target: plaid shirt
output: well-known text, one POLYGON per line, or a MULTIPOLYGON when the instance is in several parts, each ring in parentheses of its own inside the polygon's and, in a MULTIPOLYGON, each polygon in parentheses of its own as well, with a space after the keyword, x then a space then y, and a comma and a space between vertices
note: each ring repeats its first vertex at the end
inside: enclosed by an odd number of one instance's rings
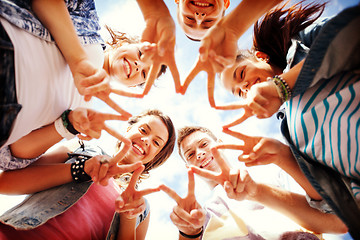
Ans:
MULTIPOLYGON (((99 20, 95 7, 95 3, 94 0, 64 0, 75 28, 82 44, 104 43, 99 34, 100 27, 99 20)), ((35 16, 31 8, 31 0, 0 0, 0 15, 8 21, 13 24, 38 37, 47 41, 53 41, 53 40, 49 32, 35 16)))

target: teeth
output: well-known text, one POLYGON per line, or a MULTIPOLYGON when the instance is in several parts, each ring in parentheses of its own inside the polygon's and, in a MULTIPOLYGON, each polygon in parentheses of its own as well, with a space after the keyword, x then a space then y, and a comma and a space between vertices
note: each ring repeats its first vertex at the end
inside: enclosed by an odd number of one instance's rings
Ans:
POLYGON ((208 7, 211 5, 209 3, 195 2, 192 3, 195 5, 201 7, 208 7))
POLYGON ((212 159, 213 158, 209 158, 209 159, 203 162, 202 163, 200 167, 205 167, 212 159))
POLYGON ((129 77, 131 72, 131 68, 129 63, 126 59, 124 62, 124 63, 126 71, 126 75, 129 77))
POLYGON ((138 145, 137 144, 133 144, 133 148, 134 147, 140 151, 142 155, 143 153, 144 155, 144 150, 138 145))

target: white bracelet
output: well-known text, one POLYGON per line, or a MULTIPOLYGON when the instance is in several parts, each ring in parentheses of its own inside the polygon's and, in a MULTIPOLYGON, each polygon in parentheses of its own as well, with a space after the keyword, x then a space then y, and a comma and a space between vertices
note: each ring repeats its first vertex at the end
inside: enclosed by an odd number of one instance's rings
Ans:
POLYGON ((56 131, 64 138, 66 138, 68 140, 73 139, 76 135, 73 134, 66 129, 63 123, 63 121, 61 117, 57 119, 54 123, 56 131))

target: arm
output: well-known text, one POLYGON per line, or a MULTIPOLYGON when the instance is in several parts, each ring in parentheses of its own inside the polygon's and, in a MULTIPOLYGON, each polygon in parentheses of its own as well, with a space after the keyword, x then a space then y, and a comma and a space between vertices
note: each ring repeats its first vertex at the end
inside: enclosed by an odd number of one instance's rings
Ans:
POLYGON ((289 192, 285 190, 254 182, 246 170, 239 171, 241 170, 230 169, 229 166, 225 166, 226 163, 216 148, 211 150, 214 157, 221 169, 221 173, 215 173, 195 167, 190 167, 194 172, 201 176, 217 182, 223 186, 229 198, 240 200, 246 199, 258 202, 266 206, 278 211, 292 219, 301 226, 315 232, 324 233, 345 233, 347 230, 346 226, 342 222, 336 215, 323 213, 309 206, 306 200, 305 196, 289 192), (223 179, 226 175, 228 179, 223 179), (221 178, 218 176, 224 176, 221 178))
POLYGON ((109 81, 104 70, 102 69, 96 69, 88 58, 87 54, 84 49, 79 40, 64 1, 60 0, 32 0, 32 9, 44 26, 48 29, 58 46, 70 68, 73 75, 75 84, 78 90, 81 95, 93 95, 98 92, 103 91, 109 91, 110 86, 109 81))
POLYGON ((275 164, 281 168, 289 174, 305 191, 311 198, 317 200, 321 200, 321 197, 313 187, 301 170, 299 166, 293 156, 291 151, 289 147, 277 140, 269 138, 248 136, 239 132, 236 132, 229 129, 223 129, 223 132, 230 135, 243 141, 245 143, 242 145, 228 144, 221 144, 216 147, 219 149, 228 149, 239 150, 243 152, 238 158, 239 161, 244 162, 247 167, 255 166, 260 165, 275 164))
POLYGON ((140 175, 143 171, 145 167, 140 165, 133 173, 130 181, 127 187, 116 200, 115 203, 116 211, 120 213, 120 224, 117 239, 122 239, 126 240, 135 239, 144 239, 146 235, 149 218, 148 215, 145 222, 143 221, 136 229, 136 220, 139 214, 145 211, 146 207, 145 199, 142 197, 148 194, 159 191, 161 189, 157 188, 147 189, 138 191, 135 187, 137 182, 140 175))
MULTIPOLYGON (((278 92, 276 84, 272 81, 267 81, 253 85, 247 94, 246 100, 246 104, 235 104, 222 107, 217 109, 227 110, 243 108, 244 112, 241 117, 230 123, 223 126, 224 128, 228 128, 239 124, 243 122, 249 118, 255 115, 259 118, 266 118, 270 117, 277 112, 282 104, 282 102, 278 92)), ((291 89, 293 89, 301 70, 304 63, 305 59, 304 59, 293 67, 287 72, 279 75, 284 79, 291 89)))
MULTIPOLYGON (((104 122, 108 120, 123 120, 127 119, 122 116, 114 114, 101 113, 91 109, 81 108, 77 108, 69 113, 68 118, 69 122, 73 125, 75 129, 85 135, 78 134, 79 138, 85 140, 89 140, 93 138, 99 138, 103 129, 107 131, 116 138, 120 140, 127 141, 122 136, 108 127, 104 122)), ((52 146, 61 141, 63 138, 55 128, 55 123, 51 124, 33 131, 27 135, 10 145, 12 155, 19 158, 28 159, 34 158, 39 156, 48 150, 52 146)))
POLYGON ((276 210, 290 218, 303 227, 314 232, 321 233, 334 233, 338 234, 347 232, 347 227, 335 214, 323 213, 318 210, 313 208, 309 206, 304 196, 302 195, 290 192, 277 188, 272 187, 264 184, 258 184, 257 193, 255 196, 249 199, 250 200, 256 201, 275 210, 276 210))
POLYGON ((222 71, 226 67, 230 66, 235 63, 236 56, 238 47, 237 42, 241 35, 259 18, 268 10, 282 1, 280 0, 270 0, 272 1, 262 0, 255 1, 249 0, 243 0, 235 9, 224 17, 214 26, 210 28, 202 40, 199 50, 199 56, 197 61, 185 80, 183 84, 181 93, 184 95, 188 87, 191 82, 199 72, 206 71, 208 75, 208 95, 210 106, 216 108, 215 99, 214 101, 215 74, 222 71))
MULTIPOLYGON (((174 208, 172 213, 170 214, 170 218, 176 227, 183 233, 189 235, 200 235, 196 238, 191 239, 201 239, 201 234, 200 234, 205 223, 206 212, 202 208, 196 200, 194 192, 195 186, 194 178, 194 174, 190 171, 188 171, 188 177, 189 181, 188 186, 188 193, 186 197, 182 198, 172 189, 164 185, 160 185, 160 189, 166 193, 175 200, 177 204, 174 208)), ((182 236, 179 232, 179 240, 190 239, 182 236)))
POLYGON ((177 93, 180 92, 181 85, 180 82, 180 77, 175 60, 175 44, 176 40, 175 37, 176 33, 175 24, 166 5, 163 0, 136 0, 143 14, 146 26, 142 34, 142 41, 145 42, 155 43, 158 49, 156 54, 152 58, 153 62, 146 80, 143 94, 146 95, 149 91, 156 78, 162 64, 168 65, 174 80, 175 89, 177 93))

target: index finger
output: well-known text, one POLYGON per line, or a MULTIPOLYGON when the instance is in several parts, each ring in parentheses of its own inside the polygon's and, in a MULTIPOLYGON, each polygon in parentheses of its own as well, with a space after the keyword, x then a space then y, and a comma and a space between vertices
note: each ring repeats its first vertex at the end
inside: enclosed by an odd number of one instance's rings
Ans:
POLYGON ((139 198, 140 197, 156 192, 160 191, 160 188, 158 187, 154 188, 150 188, 138 191, 139 196, 138 194, 139 198))
POLYGON ((160 62, 156 61, 155 63, 155 60, 150 68, 146 81, 144 89, 143 94, 144 95, 148 94, 155 80, 160 69, 160 62))
POLYGON ((218 173, 208 170, 199 168, 199 167, 194 166, 190 166, 191 171, 198 175, 203 177, 217 182, 217 179, 218 173))
POLYGON ((245 110, 243 115, 238 119, 230 123, 223 126, 223 128, 229 128, 237 125, 243 122, 250 117, 254 115, 253 114, 252 111, 248 108, 244 108, 245 110))
POLYGON ((230 168, 221 155, 217 148, 211 148, 211 152, 215 160, 218 164, 223 173, 228 173, 230 172, 230 168))
POLYGON ((95 96, 97 97, 107 104, 110 107, 116 111, 124 116, 124 118, 128 119, 129 118, 132 116, 130 113, 124 110, 113 101, 109 96, 109 95, 105 96, 95 96))
POLYGON ((188 195, 194 195, 195 187, 194 175, 192 171, 190 170, 188 170, 188 181, 189 179, 188 186, 188 195))
POLYGON ((198 76, 199 72, 203 71, 202 64, 200 60, 201 59, 198 59, 194 67, 193 67, 188 75, 185 80, 182 86, 182 94, 186 94, 185 93, 189 85, 196 76, 197 74, 198 76))
POLYGON ((167 65, 169 68, 173 78, 175 87, 176 93, 181 93, 181 86, 180 75, 177 67, 176 64, 174 57, 172 57, 170 62, 169 60, 167 64, 167 65))
POLYGON ((208 99, 211 107, 215 107, 214 92, 214 85, 215 75, 213 71, 209 71, 211 72, 208 72, 208 84, 207 82, 208 99))
POLYGON ((225 149, 238 150, 242 150, 244 149, 244 145, 228 144, 220 144, 215 147, 218 149, 225 149))
POLYGON ((128 188, 133 189, 135 189, 136 184, 139 178, 139 177, 145 168, 145 166, 141 165, 143 166, 141 166, 134 171, 131 177, 130 181, 128 185, 128 188))
POLYGON ((181 198, 174 190, 163 184, 159 186, 160 190, 164 191, 166 194, 177 202, 178 205, 180 205, 181 198))
POLYGON ((223 128, 223 132, 234 137, 239 139, 245 142, 249 139, 252 138, 247 135, 243 134, 242 133, 233 131, 227 128, 223 128))

